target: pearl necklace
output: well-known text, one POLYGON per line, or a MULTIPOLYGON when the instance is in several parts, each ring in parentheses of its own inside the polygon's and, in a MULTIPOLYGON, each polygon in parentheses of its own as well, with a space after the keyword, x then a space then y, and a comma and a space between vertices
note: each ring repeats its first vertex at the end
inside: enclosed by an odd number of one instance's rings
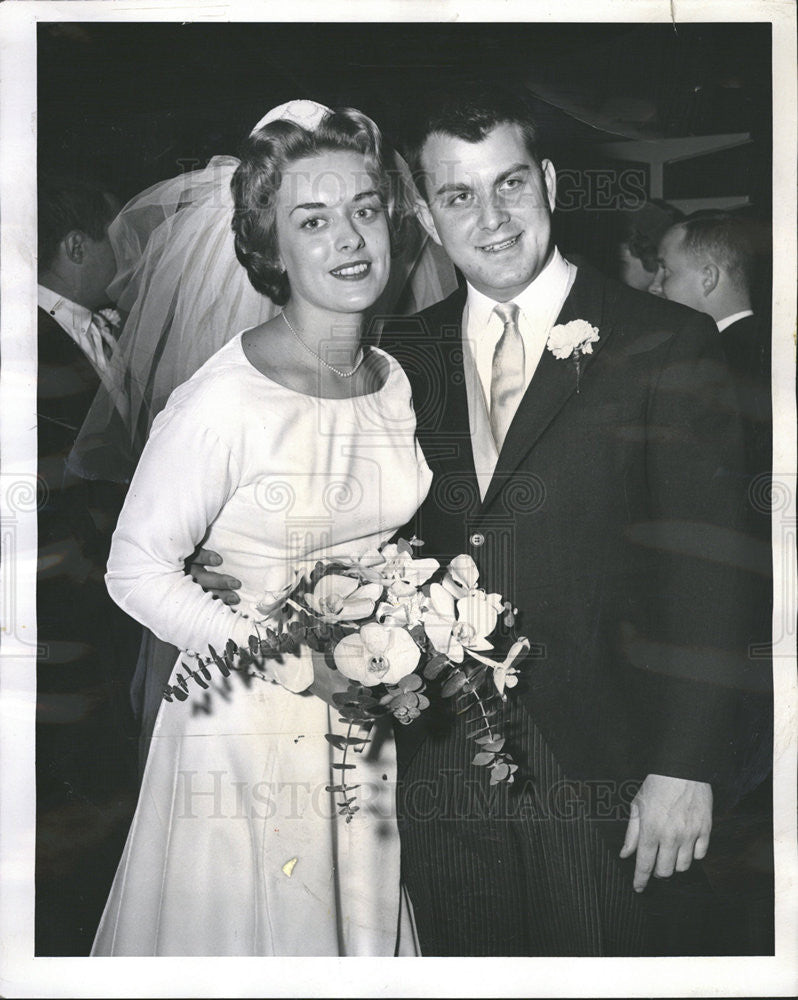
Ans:
POLYGON ((323 365, 336 375, 342 378, 350 378, 357 372, 365 357, 362 348, 359 349, 359 357, 351 370, 347 372, 342 371, 330 364, 316 353, 311 347, 302 340, 291 324, 284 311, 281 314, 288 328, 294 337, 306 351, 307 351, 323 365))

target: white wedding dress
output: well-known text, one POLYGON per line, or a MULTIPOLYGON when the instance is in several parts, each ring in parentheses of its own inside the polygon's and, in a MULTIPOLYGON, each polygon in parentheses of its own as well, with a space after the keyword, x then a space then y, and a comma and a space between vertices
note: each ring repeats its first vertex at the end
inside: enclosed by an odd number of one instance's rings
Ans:
MULTIPOLYGON (((232 675, 226 685, 216 669, 210 692, 193 685, 188 701, 161 704, 136 812, 93 948, 92 955, 248 955, 315 956, 416 954, 412 924, 400 893, 398 834, 394 809, 395 761, 390 726, 383 727, 347 776, 357 785, 359 812, 346 824, 326 787, 341 780, 330 764, 341 758, 324 734, 345 731, 325 702, 309 694, 295 694, 273 682, 232 675)), ((114 600, 161 638, 190 651, 222 650, 229 638, 245 646, 257 605, 321 556, 356 555, 385 541, 413 515, 429 488, 431 474, 416 443, 409 383, 399 365, 381 351, 389 371, 383 387, 372 395, 340 400, 309 396, 281 386, 257 371, 245 358, 240 334, 218 351, 189 381, 177 389, 155 422, 115 533, 107 579, 114 600), (214 600, 183 573, 183 559, 199 542, 224 556, 222 570, 243 582, 236 612, 214 600)))

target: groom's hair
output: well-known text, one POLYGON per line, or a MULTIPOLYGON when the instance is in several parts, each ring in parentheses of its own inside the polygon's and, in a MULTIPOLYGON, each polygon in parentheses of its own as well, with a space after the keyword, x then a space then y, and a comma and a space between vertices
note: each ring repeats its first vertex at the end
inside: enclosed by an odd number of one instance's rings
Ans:
POLYGON ((403 151, 419 190, 426 197, 425 180, 420 158, 427 139, 434 134, 448 135, 472 143, 481 142, 498 124, 516 124, 521 130, 528 151, 536 163, 540 164, 540 113, 531 95, 520 83, 516 86, 498 85, 479 80, 470 80, 464 82, 452 83, 430 90, 417 108, 405 131, 403 151))

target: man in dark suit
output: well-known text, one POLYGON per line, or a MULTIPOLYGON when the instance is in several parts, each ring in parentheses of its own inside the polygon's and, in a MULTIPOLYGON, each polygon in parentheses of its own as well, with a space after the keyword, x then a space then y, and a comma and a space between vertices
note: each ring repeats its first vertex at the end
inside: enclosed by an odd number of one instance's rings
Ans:
MULTIPOLYGON (((753 312, 751 291, 756 257, 751 221, 727 212, 701 211, 669 228, 660 241, 657 271, 649 287, 651 293, 688 306, 712 317, 720 334, 720 341, 734 375, 744 426, 747 474, 752 477, 768 473, 771 465, 770 340, 770 332, 753 312)), ((761 530, 769 536, 769 518, 764 518, 761 530)))
POLYGON ((724 892, 729 905, 748 911, 747 921, 755 941, 767 940, 768 931, 772 932, 772 794, 773 708, 771 644, 772 596, 770 482, 772 459, 772 415, 770 381, 770 325, 754 313, 752 290, 761 251, 757 254, 757 229, 751 218, 730 212, 701 210, 671 228, 660 239, 658 269, 649 291, 708 314, 715 321, 723 350, 733 374, 743 423, 745 454, 744 480, 746 528, 751 540, 749 562, 757 574, 745 612, 749 631, 745 692, 739 703, 735 732, 736 768, 729 808, 716 825, 716 850, 708 865, 709 874, 724 892))
POLYGON ((417 317, 397 322, 382 343, 401 360, 412 382, 420 441, 435 478, 414 526, 428 553, 443 559, 468 551, 480 568, 480 584, 509 598, 519 610, 519 630, 533 641, 502 725, 519 767, 515 785, 486 789, 462 718, 418 723, 398 733, 403 875, 413 903, 424 955, 676 954, 722 951, 712 895, 695 861, 707 853, 712 820, 713 788, 723 780, 741 651, 736 621, 742 587, 738 533, 741 436, 733 389, 712 322, 690 310, 626 288, 586 266, 573 267, 557 250, 550 235, 557 177, 552 162, 540 156, 534 113, 520 96, 478 86, 432 104, 407 149, 422 195, 418 218, 463 274, 467 286, 417 317))
POLYGON ((116 266, 107 231, 116 210, 115 200, 101 189, 73 179, 41 178, 38 203, 39 269, 37 425, 40 502, 38 521, 39 553, 37 580, 37 906, 36 949, 38 954, 87 954, 132 811, 135 782, 135 745, 127 693, 139 630, 108 598, 103 579, 111 533, 124 493, 117 484, 80 480, 67 473, 66 460, 102 378, 107 377, 114 340, 112 325, 97 310, 109 304, 106 290, 116 266))

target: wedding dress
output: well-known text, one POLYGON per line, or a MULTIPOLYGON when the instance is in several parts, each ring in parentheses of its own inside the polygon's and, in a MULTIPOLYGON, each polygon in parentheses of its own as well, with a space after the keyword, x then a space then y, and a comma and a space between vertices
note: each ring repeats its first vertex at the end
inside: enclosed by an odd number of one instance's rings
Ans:
MULTIPOLYGON (((395 760, 390 727, 378 733, 349 774, 360 809, 349 824, 336 812, 335 794, 325 790, 341 776, 330 765, 341 756, 324 737, 327 732, 345 732, 334 710, 314 695, 293 693, 275 682, 233 674, 226 682, 214 668, 214 679, 208 692, 192 684, 188 701, 161 704, 136 812, 93 948, 92 955, 386 955, 415 953, 411 924, 399 890, 399 845, 394 806, 395 760)), ((110 592, 123 609, 182 650, 206 653, 210 644, 221 651, 229 638, 244 646, 262 607, 292 579, 295 569, 310 569, 319 557, 359 554, 387 540, 419 508, 432 476, 417 445, 409 382, 398 364, 381 351, 387 379, 372 395, 343 399, 317 398, 286 388, 257 371, 246 358, 239 333, 176 390, 157 419, 130 488, 114 539, 107 580, 110 592), (223 556, 225 571, 241 579, 241 602, 234 611, 201 590, 183 571, 183 560, 199 541, 223 556)))

